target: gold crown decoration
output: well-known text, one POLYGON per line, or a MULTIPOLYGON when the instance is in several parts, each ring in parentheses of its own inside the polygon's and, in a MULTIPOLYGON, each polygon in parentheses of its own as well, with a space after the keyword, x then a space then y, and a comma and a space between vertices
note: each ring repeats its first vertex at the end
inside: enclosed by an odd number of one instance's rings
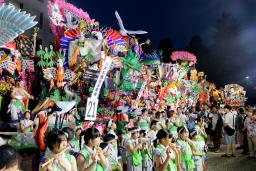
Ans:
POLYGON ((84 32, 88 29, 89 25, 90 25, 88 21, 84 19, 80 19, 78 22, 78 29, 80 32, 84 32))
POLYGON ((204 77, 202 76, 204 76, 204 72, 198 72, 198 76, 204 77))

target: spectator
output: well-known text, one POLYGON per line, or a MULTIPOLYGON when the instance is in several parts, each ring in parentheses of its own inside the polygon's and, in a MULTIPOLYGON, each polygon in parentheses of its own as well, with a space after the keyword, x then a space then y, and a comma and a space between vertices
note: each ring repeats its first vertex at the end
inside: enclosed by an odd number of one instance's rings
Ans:
POLYGON ((226 146, 226 153, 221 157, 235 157, 235 126, 236 114, 235 116, 233 112, 231 112, 232 108, 228 105, 227 105, 223 108, 225 109, 224 124, 224 139, 226 146))
MULTIPOLYGON (((245 127, 247 131, 247 137, 249 149, 250 156, 248 157, 251 159, 255 159, 256 143, 256 121, 251 118, 252 117, 247 117, 245 121, 245 127)), ((254 110, 252 116, 256 116, 256 110, 254 110)))
MULTIPOLYGON (((244 124, 243 133, 244 147, 242 152, 240 153, 244 155, 248 155, 249 153, 248 141, 247 136, 247 130, 244 124)), ((248 108, 246 108, 245 112, 245 116, 243 120, 243 123, 245 123, 245 121, 248 116, 250 112, 248 108)))
POLYGON ((243 149, 244 147, 244 134, 243 136, 244 121, 245 113, 243 108, 239 108, 238 111, 238 115, 236 121, 236 125, 237 137, 237 141, 240 146, 236 149, 243 149))
POLYGON ((223 120, 222 117, 218 111, 216 107, 214 107, 212 111, 213 114, 212 119, 212 132, 213 144, 214 146, 213 151, 217 152, 216 153, 220 151, 220 142, 222 135, 223 120))

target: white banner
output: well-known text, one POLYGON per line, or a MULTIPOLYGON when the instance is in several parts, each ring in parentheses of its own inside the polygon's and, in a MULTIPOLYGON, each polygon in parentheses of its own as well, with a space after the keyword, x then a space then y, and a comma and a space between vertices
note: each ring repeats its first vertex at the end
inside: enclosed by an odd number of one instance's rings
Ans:
POLYGON ((98 98, 100 91, 100 90, 105 79, 111 67, 112 63, 112 59, 109 57, 105 57, 105 53, 103 51, 102 54, 102 58, 105 59, 102 69, 98 77, 93 91, 91 97, 87 99, 87 104, 86 109, 85 120, 96 120, 97 112, 98 102, 98 98))
POLYGON ((99 75, 96 83, 92 94, 91 97, 91 98, 95 98, 98 99, 99 93, 102 85, 106 77, 108 72, 109 72, 112 62, 111 58, 110 57, 106 57, 106 60, 105 58, 104 64, 101 71, 99 75))

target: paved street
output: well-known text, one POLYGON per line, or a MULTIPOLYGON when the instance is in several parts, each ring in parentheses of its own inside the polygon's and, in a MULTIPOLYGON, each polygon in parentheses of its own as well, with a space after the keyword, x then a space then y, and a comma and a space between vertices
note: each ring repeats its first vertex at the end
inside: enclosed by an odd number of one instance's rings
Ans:
MULTIPOLYGON (((241 150, 238 150, 237 153, 237 157, 233 157, 225 158, 220 156, 225 153, 222 152, 218 153, 214 153, 210 152, 209 154, 208 167, 207 171, 256 171, 256 159, 248 159, 247 156, 239 154, 241 153, 241 150)), ((222 149, 224 149, 224 146, 222 146, 222 149)))

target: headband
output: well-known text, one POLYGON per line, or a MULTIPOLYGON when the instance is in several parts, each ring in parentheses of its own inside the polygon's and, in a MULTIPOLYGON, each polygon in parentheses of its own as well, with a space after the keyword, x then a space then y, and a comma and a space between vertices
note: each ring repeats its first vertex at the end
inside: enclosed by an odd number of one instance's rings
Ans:
POLYGON ((133 130, 129 131, 132 133, 134 133, 139 132, 141 130, 138 128, 133 130))
POLYGON ((178 132, 179 134, 183 131, 185 130, 187 133, 188 131, 186 127, 182 127, 178 132))

